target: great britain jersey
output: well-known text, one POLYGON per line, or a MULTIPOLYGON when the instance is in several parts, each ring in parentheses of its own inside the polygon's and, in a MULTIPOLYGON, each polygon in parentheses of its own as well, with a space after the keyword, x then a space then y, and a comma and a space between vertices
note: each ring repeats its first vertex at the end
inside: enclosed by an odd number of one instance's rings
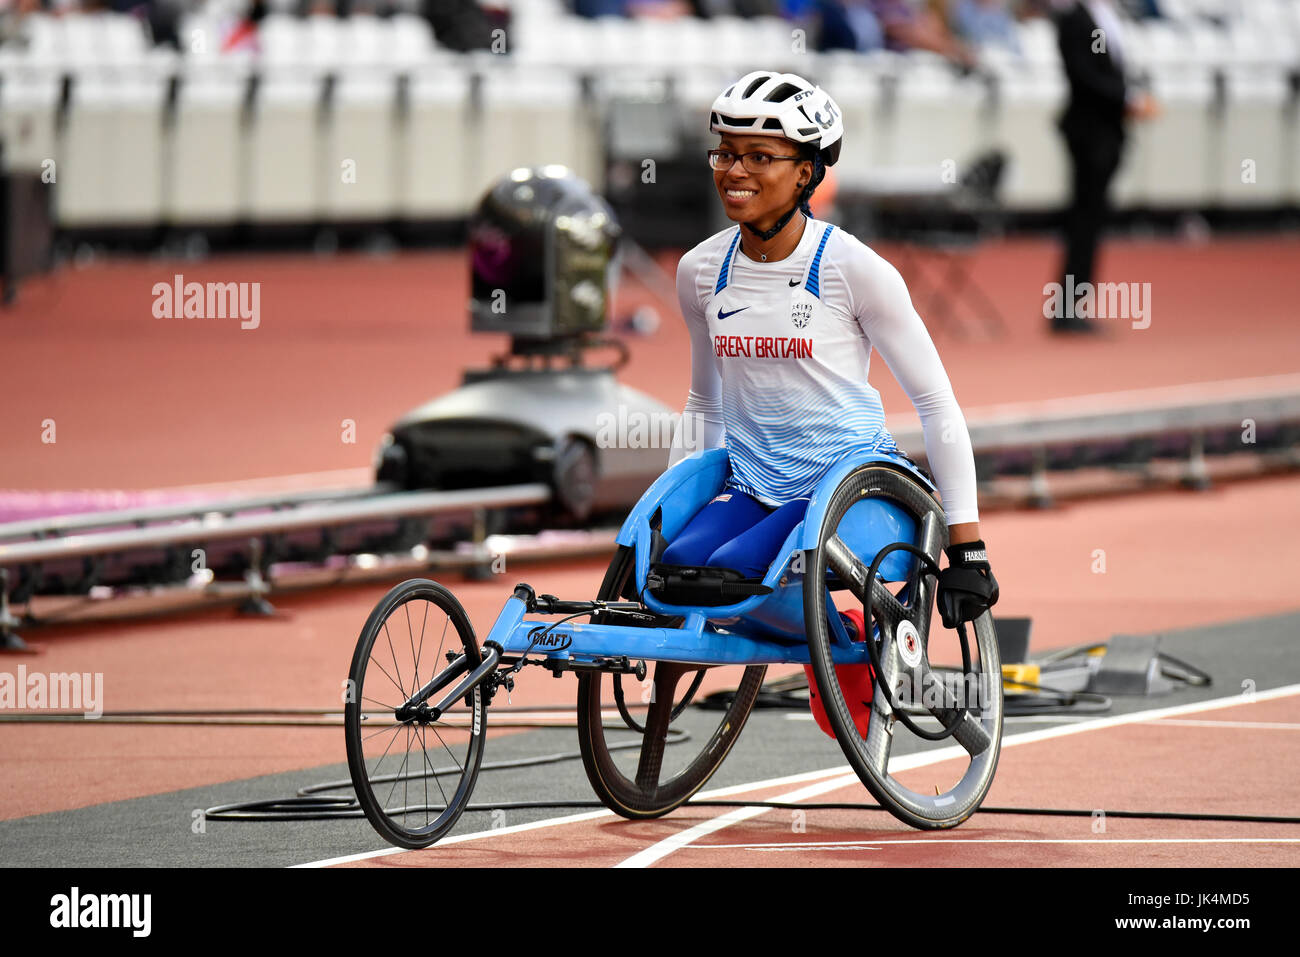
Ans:
POLYGON ((827 222, 805 217, 803 234, 793 254, 773 263, 752 261, 740 248, 740 225, 725 229, 691 249, 679 262, 676 291, 692 344, 692 383, 669 463, 697 449, 726 446, 732 471, 728 485, 772 507, 808 496, 834 463, 856 450, 899 451, 887 429, 879 392, 867 382, 872 348, 878 351, 916 408, 922 424, 927 457, 951 524, 979 521, 974 463, 968 430, 938 353, 895 268, 854 236, 827 222))

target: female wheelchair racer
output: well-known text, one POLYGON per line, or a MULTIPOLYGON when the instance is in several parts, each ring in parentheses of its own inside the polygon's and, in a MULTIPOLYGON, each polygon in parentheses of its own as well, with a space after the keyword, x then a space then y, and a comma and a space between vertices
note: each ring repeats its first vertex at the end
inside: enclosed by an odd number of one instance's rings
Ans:
POLYGON ((898 273, 839 231, 810 217, 806 200, 840 151, 839 111, 825 93, 791 74, 754 73, 734 84, 715 102, 711 124, 724 138, 710 158, 728 215, 744 224, 709 239, 684 256, 677 283, 693 345, 692 391, 669 466, 627 517, 596 600, 562 600, 518 584, 481 644, 457 598, 435 582, 413 579, 394 588, 370 614, 353 656, 345 718, 349 766, 360 805, 381 836, 402 847, 426 847, 449 832, 467 806, 481 766, 490 703, 526 664, 578 675, 577 727, 584 769, 601 802, 631 820, 666 815, 700 790, 731 750, 756 700, 769 663, 805 666, 819 724, 836 739, 860 779, 881 805, 915 828, 951 828, 974 814, 992 781, 1002 736, 1001 671, 991 613, 998 591, 979 536, 969 439, 932 344, 914 311, 897 306, 898 273), (871 345, 878 347, 921 412, 935 483, 888 438, 876 393, 864 383, 871 345), (949 789, 915 790, 890 773, 890 755, 903 728, 925 741, 952 737, 968 764, 949 789), (710 669, 743 668, 718 723, 698 750, 678 722, 710 669), (942 622, 959 633, 963 685, 953 688, 930 659, 935 583, 942 622), (623 692, 624 674, 646 682, 639 706, 623 692), (938 429, 949 426, 963 441, 945 442, 938 429), (688 440, 691 425, 703 430, 698 450, 688 440), (938 731, 912 719, 919 714, 938 721, 938 731), (836 592, 857 606, 841 612, 836 592), (564 615, 556 622, 526 616, 564 615))
POLYGON ((788 533, 759 581, 731 569, 666 566, 657 560, 693 517, 722 491, 732 472, 725 448, 693 453, 670 467, 643 496, 617 535, 616 550, 595 600, 562 600, 519 583, 481 643, 459 601, 442 585, 421 579, 403 582, 382 598, 365 624, 352 661, 344 719, 349 766, 358 801, 378 833, 399 847, 424 848, 449 832, 467 807, 482 763, 490 703, 526 664, 578 675, 577 730, 586 776, 603 804, 628 819, 656 818, 682 805, 703 787, 733 747, 757 699, 769 664, 798 664, 809 668, 826 724, 860 779, 880 805, 911 826, 927 829, 955 827, 976 811, 992 782, 1002 739, 1002 679, 993 617, 987 610, 973 620, 974 642, 958 622, 962 665, 955 688, 931 662, 934 589, 947 529, 935 486, 900 453, 858 451, 837 462, 812 491, 803 519, 788 533), (916 788, 897 777, 890 761, 908 732, 924 740, 954 739, 951 755, 968 761, 950 787, 916 788), (711 670, 735 686, 717 720, 685 711, 711 670), (834 594, 848 595, 872 625, 870 639, 848 632, 834 594), (942 727, 922 728, 916 715, 927 715, 942 727), (621 680, 635 675, 631 697, 621 680), (706 733, 700 745, 686 727, 706 733))

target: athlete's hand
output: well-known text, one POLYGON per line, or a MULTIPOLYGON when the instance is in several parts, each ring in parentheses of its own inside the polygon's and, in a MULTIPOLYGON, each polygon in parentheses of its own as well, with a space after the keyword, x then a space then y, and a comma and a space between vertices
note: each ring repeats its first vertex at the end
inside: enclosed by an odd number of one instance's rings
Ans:
POLYGON ((999 587, 988 560, 984 541, 978 540, 952 545, 945 549, 950 564, 939 573, 937 601, 943 625, 947 628, 955 628, 959 622, 970 621, 980 616, 998 601, 999 587))

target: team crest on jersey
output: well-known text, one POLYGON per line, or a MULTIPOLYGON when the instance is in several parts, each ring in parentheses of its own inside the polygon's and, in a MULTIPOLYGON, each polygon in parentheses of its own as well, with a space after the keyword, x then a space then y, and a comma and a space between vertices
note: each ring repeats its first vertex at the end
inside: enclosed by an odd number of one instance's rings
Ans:
POLYGON ((792 307, 791 319, 795 327, 801 330, 805 328, 811 319, 813 310, 813 303, 806 301, 802 302, 795 302, 792 307))

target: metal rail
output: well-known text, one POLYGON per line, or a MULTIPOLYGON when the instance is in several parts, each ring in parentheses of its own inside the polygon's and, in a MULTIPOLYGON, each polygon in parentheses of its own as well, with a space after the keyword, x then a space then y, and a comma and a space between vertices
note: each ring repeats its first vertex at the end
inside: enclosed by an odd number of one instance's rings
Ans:
POLYGON ((396 488, 386 483, 364 488, 325 488, 250 496, 197 500, 164 505, 60 515, 0 524, 0 542, 28 538, 47 538, 87 529, 106 529, 117 526, 134 525, 138 526, 188 518, 196 519, 215 514, 232 515, 236 513, 264 509, 279 509, 295 507, 315 502, 339 502, 394 492, 396 488))
MULTIPOLYGON (((302 504, 292 509, 241 516, 215 517, 150 527, 113 530, 36 541, 0 544, 0 567, 11 567, 39 562, 206 541, 237 539, 299 530, 341 526, 366 521, 398 518, 452 511, 467 511, 544 503, 551 499, 551 489, 542 483, 460 491, 406 492, 377 495, 349 501, 302 504)), ((231 511, 234 503, 227 503, 224 510, 231 511)))
MULTIPOLYGON (((273 536, 445 513, 472 514, 475 544, 481 544, 488 510, 544 504, 554 497, 551 487, 537 484, 458 491, 393 492, 381 485, 366 489, 322 489, 52 517, 0 525, 0 639, 8 641, 17 622, 7 609, 13 568, 29 578, 12 594, 31 593, 31 575, 78 558, 90 567, 110 556, 137 554, 149 550, 245 539, 251 555, 244 581, 255 599, 270 590, 261 575, 270 562, 264 554, 264 540, 273 536)), ((995 474, 1026 474, 1006 462, 1005 456, 1033 452, 1030 499, 1039 504, 1050 503, 1046 479, 1050 449, 1106 446, 1151 437, 1187 437, 1185 481, 1207 485, 1205 435, 1245 427, 1248 419, 1257 430, 1286 428, 1280 450, 1292 465, 1300 465, 1300 451, 1286 447, 1300 435, 1300 373, 1184 386, 1156 388, 976 409, 967 422, 976 456, 1003 463, 995 474)), ((891 431, 899 445, 924 460, 923 434, 916 420, 891 431)), ((478 554, 464 558, 471 564, 483 561, 478 554)), ((1159 458, 1184 457, 1165 451, 1159 458)), ((1244 440, 1240 450, 1254 451, 1244 440)))
MULTIPOLYGON (((1236 427, 1241 428, 1244 419, 1253 420, 1258 426, 1300 422, 1300 373, 1146 389, 987 407, 966 421, 975 453, 1099 441, 1112 442, 1163 434, 1236 427)), ((900 445, 923 450, 922 429, 913 421, 891 432, 900 445)))

